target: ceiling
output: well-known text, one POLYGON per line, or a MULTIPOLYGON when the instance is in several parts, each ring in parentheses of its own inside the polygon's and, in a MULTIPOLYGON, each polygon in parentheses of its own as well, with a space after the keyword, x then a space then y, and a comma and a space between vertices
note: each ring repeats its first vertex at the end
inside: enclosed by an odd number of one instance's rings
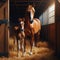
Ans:
POLYGON ((53 1, 51 0, 10 0, 10 20, 11 18, 12 22, 15 22, 18 17, 24 17, 25 12, 28 5, 30 4, 34 5, 36 12, 35 13, 35 17, 39 18, 39 17, 44 10, 45 8, 46 10, 47 3, 48 5, 50 1, 53 1))

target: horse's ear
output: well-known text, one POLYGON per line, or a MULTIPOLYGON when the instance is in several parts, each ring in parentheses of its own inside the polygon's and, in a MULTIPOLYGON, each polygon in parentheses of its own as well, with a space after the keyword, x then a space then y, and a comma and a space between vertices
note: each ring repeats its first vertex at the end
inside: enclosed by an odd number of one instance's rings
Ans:
POLYGON ((25 22, 25 18, 23 18, 24 23, 25 22))

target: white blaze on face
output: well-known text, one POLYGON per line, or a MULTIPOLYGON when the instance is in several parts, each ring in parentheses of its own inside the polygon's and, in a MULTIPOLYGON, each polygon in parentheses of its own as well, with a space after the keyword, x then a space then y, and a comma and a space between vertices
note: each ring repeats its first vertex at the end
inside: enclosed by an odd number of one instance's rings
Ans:
POLYGON ((33 16, 32 12, 30 13, 31 19, 32 20, 33 20, 33 16))
POLYGON ((30 12, 31 13, 30 17, 31 15, 31 20, 33 20, 35 11, 34 7, 33 6, 30 12))
POLYGON ((32 19, 33 21, 35 11, 34 7, 31 5, 29 5, 28 8, 28 12, 30 12, 31 21, 32 19))
POLYGON ((23 30, 24 30, 24 22, 22 20, 20 23, 23 30))

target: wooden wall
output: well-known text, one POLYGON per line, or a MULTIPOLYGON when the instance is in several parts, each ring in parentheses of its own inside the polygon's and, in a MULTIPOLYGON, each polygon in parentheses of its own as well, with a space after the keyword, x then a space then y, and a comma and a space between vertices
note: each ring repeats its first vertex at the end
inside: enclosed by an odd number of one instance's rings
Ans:
POLYGON ((47 41, 49 43, 50 47, 53 47, 51 48, 56 49, 56 37, 55 33, 56 33, 55 27, 55 23, 51 24, 42 26, 41 34, 41 38, 43 41, 47 41))
POLYGON ((53 1, 51 0, 51 2, 47 4, 47 6, 45 6, 46 8, 44 12, 43 12, 41 17, 40 17, 42 20, 42 26, 41 35, 41 39, 44 41, 48 41, 50 46, 52 47, 50 48, 56 49, 56 29, 55 24, 56 26, 55 21, 55 1, 52 2, 53 1))
POLYGON ((57 46, 56 49, 57 47, 57 55, 59 55, 60 57, 60 2, 59 4, 58 0, 56 0, 56 10, 55 8, 56 12, 55 14, 56 22, 56 40, 57 44, 56 42, 57 46))
POLYGON ((55 29, 55 23, 51 24, 49 24, 48 27, 48 31, 49 29, 48 34, 48 39, 51 44, 50 44, 53 49, 56 49, 56 29, 55 31, 56 27, 55 29))
POLYGON ((48 41, 48 25, 44 25, 43 27, 42 25, 41 34, 41 40, 44 41, 48 41))
POLYGON ((52 49, 53 48, 55 51, 57 56, 60 56, 60 2, 59 4, 58 0, 55 0, 55 23, 44 25, 42 26, 41 35, 42 40, 46 41, 46 39, 49 43, 52 49))
MULTIPOLYGON (((0 56, 5 55, 8 53, 8 28, 7 24, 1 24, 0 27, 0 56)), ((1 7, 0 8, 0 20, 6 20, 4 19, 8 20, 8 2, 5 2, 3 6, 1 7)))

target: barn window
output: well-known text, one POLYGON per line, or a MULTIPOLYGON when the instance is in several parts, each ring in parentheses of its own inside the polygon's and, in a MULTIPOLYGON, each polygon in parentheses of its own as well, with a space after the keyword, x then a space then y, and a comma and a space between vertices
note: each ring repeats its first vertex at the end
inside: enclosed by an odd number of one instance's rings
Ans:
POLYGON ((43 24, 43 14, 41 14, 39 18, 42 24, 43 24))
POLYGON ((41 25, 47 25, 48 23, 48 9, 46 9, 43 14, 43 24, 41 25))
POLYGON ((40 16, 39 18, 41 21, 43 26, 44 25, 55 23, 55 4, 54 3, 48 7, 40 16))
POLYGON ((42 24, 43 25, 47 25, 48 23, 48 9, 47 9, 42 13, 44 14, 41 14, 39 18, 42 24))
POLYGON ((48 24, 55 23, 55 4, 52 4, 48 9, 48 24))

